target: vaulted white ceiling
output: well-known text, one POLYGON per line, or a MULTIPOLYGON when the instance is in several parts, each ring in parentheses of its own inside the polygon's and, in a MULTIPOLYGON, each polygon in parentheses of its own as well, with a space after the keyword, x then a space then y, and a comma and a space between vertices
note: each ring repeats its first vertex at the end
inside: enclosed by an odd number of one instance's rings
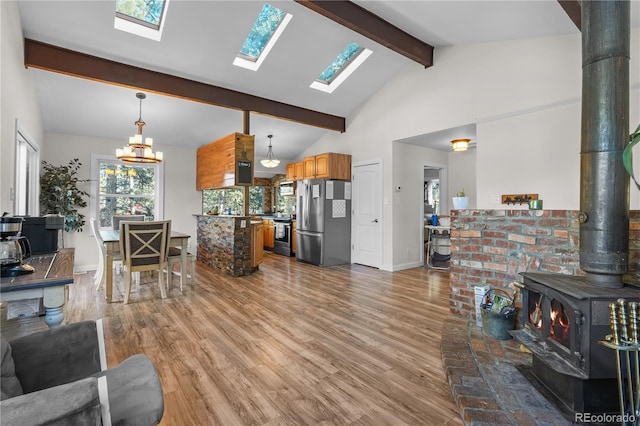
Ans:
MULTIPOLYGON (((114 29, 114 1, 55 1, 19 1, 23 34, 27 38, 124 63, 170 74, 346 118, 348 131, 349 118, 373 94, 405 67, 422 66, 292 1, 275 1, 271 4, 292 14, 292 20, 260 69, 256 72, 233 66, 232 62, 264 2, 254 1, 197 1, 171 0, 161 42, 156 42, 114 29), (308 88, 310 83, 351 40, 374 51, 373 55, 331 95, 308 88)), ((557 1, 370 1, 356 0, 357 4, 434 47, 434 67, 438 64, 438 47, 531 37, 579 33, 557 1)), ((46 131, 86 135, 125 140, 136 131, 134 122, 138 117, 137 89, 120 87, 30 68, 34 76, 46 131)), ((143 103, 144 132, 159 144, 198 147, 243 128, 243 113, 238 111, 146 92, 148 97, 143 103)), ((256 156, 266 155, 268 134, 273 134, 273 151, 281 160, 294 159, 329 130, 255 114, 250 115, 250 132, 256 136, 256 156)))

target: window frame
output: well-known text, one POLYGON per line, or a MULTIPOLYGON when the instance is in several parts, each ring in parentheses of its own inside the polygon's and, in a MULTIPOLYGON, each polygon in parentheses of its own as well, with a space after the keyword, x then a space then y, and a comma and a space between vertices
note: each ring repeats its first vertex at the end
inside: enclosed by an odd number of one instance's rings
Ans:
POLYGON ((39 191, 40 187, 39 183, 40 173, 40 151, 38 147, 26 133, 25 131, 16 126, 14 166, 14 183, 11 196, 13 200, 14 215, 22 215, 39 216, 39 191))
POLYGON ((164 0, 162 14, 158 25, 153 24, 125 14, 117 11, 117 8, 115 12, 114 28, 123 31, 136 35, 157 41, 161 41, 162 34, 166 20, 169 3, 170 0, 164 0))
MULTIPOLYGON (((118 159, 113 155, 91 154, 91 178, 90 217, 100 218, 100 187, 99 189, 100 168, 102 164, 128 164, 118 159)), ((154 174, 155 179, 154 186, 154 220, 164 220, 164 162, 158 162, 160 163, 140 164, 136 166, 151 167, 155 169, 154 174)), ((93 235, 92 229, 89 234, 93 235)))
POLYGON ((246 43, 248 38, 255 26, 259 23, 260 15, 266 4, 276 9, 284 12, 284 16, 281 20, 278 25, 272 33, 267 43, 263 47, 261 52, 257 58, 254 58, 246 55, 239 52, 235 58, 234 57, 233 65, 254 71, 258 70, 265 59, 280 37, 291 20, 293 15, 268 3, 266 3, 258 14, 256 20, 250 29, 246 39, 241 47, 246 43))

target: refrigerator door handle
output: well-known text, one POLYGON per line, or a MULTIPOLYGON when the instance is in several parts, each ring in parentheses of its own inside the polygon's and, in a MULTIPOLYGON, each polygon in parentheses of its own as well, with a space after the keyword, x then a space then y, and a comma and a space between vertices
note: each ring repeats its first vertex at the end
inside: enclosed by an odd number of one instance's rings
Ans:
POLYGON ((310 186, 309 181, 305 182, 305 199, 303 205, 303 213, 304 229, 308 229, 309 225, 309 221, 310 201, 310 186))

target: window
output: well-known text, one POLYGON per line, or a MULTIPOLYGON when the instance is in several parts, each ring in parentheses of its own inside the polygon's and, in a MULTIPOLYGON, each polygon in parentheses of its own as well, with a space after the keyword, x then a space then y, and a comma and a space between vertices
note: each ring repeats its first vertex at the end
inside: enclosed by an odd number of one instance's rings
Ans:
POLYGON ((326 92, 331 93, 373 53, 371 50, 362 47, 354 42, 348 44, 310 86, 312 88, 326 92))
MULTIPOLYGON (((210 212, 224 214, 229 214, 229 209, 233 215, 244 215, 244 188, 232 188, 230 189, 221 189, 203 190, 203 213, 210 212)), ((253 186, 249 188, 249 214, 260 214, 264 212, 264 197, 265 191, 263 186, 253 186)))
POLYGON ((124 163, 112 157, 92 156, 92 183, 93 187, 92 208, 93 216, 98 219, 100 227, 112 227, 111 219, 113 215, 144 214, 147 221, 162 220, 163 216, 162 207, 163 179, 163 172, 162 163, 152 164, 140 164, 124 163))
POLYGON ((278 186, 276 191, 276 207, 275 212, 281 212, 287 214, 296 214, 296 196, 288 194, 281 194, 281 186, 278 186))
POLYGON ((291 19, 292 15, 285 12, 268 4, 265 4, 258 16, 233 63, 234 65, 249 69, 256 71, 264 60, 280 36, 291 19))
POLYGON ((161 39, 162 31, 166 16, 169 0, 116 0, 116 7, 114 28, 127 32, 158 41, 161 39))
POLYGON ((14 201, 14 215, 28 215, 37 216, 39 211, 38 189, 39 187, 39 162, 37 149, 27 139, 22 132, 18 131, 16 142, 15 172, 14 201))

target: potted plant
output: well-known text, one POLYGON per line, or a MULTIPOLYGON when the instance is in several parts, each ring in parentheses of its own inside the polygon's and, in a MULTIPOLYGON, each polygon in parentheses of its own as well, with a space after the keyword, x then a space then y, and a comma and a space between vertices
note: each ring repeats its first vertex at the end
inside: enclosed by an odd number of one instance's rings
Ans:
POLYGON ((89 181, 78 179, 76 176, 81 164, 77 158, 69 161, 68 165, 55 166, 45 161, 42 161, 42 172, 40 178, 40 194, 41 214, 58 214, 65 217, 65 231, 69 232, 74 231, 81 231, 85 223, 85 216, 78 211, 79 208, 88 206, 85 198, 90 195, 78 187, 79 183, 89 181))
POLYGON ((456 195, 453 199, 453 203, 454 209, 460 210, 461 209, 466 209, 468 204, 468 198, 465 193, 464 188, 462 188, 456 195))

